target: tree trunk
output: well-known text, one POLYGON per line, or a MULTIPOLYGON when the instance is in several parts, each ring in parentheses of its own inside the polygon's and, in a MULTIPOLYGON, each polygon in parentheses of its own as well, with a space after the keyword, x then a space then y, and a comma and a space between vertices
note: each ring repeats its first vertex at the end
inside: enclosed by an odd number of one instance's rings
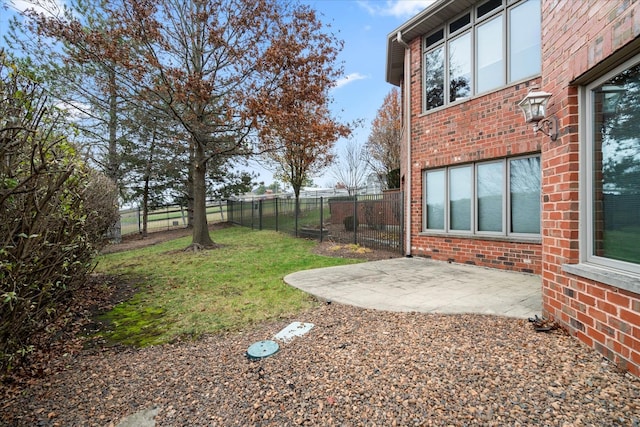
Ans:
POLYGON ((206 204, 206 160, 204 147, 196 141, 194 141, 193 186, 193 221, 192 246, 197 247, 197 246, 210 247, 215 245, 210 237, 207 223, 206 204))
POLYGON ((154 155, 156 140, 156 132, 155 128, 154 128, 150 145, 149 150, 147 162, 145 168, 144 178, 143 197, 143 208, 142 231, 142 238, 147 237, 148 233, 149 194, 150 188, 150 179, 151 171, 154 160, 154 155))
MULTIPOLYGON (((116 75, 114 70, 108 70, 109 88, 109 126, 108 124, 109 135, 106 174, 115 184, 119 191, 120 188, 119 175, 119 161, 118 156, 117 133, 118 119, 117 115, 118 109, 117 101, 118 93, 117 88, 116 75)), ((113 234, 109 237, 116 242, 121 242, 121 229, 120 216, 118 216, 117 222, 113 228, 113 234)))
POLYGON ((148 183, 148 179, 145 184, 142 202, 142 237, 145 238, 148 236, 148 188, 149 190, 148 183))
POLYGON ((186 185, 187 207, 187 228, 193 228, 194 196, 194 187, 193 182, 195 160, 194 161, 195 153, 195 149, 194 145, 193 138, 190 138, 189 151, 189 163, 187 180, 186 185))

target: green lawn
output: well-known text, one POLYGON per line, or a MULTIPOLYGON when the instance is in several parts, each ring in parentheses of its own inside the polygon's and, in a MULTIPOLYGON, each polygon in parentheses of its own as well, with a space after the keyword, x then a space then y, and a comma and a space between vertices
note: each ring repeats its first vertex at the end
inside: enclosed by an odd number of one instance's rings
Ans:
POLYGON ((197 337, 202 334, 243 329, 257 322, 291 316, 318 303, 308 295, 285 284, 282 277, 299 270, 353 263, 358 261, 314 255, 310 250, 317 243, 270 231, 254 231, 240 227, 232 227, 212 232, 212 238, 222 248, 196 253, 182 251, 190 242, 190 237, 184 238, 137 250, 99 256, 96 273, 123 275, 136 281, 139 291, 131 301, 119 305, 104 317, 113 323, 113 333, 109 335, 111 339, 128 344, 143 345, 166 343, 178 337, 197 337))
POLYGON ((604 233, 604 256, 614 259, 635 263, 640 263, 640 247, 638 243, 640 236, 640 227, 627 227, 617 230, 606 230, 604 233))

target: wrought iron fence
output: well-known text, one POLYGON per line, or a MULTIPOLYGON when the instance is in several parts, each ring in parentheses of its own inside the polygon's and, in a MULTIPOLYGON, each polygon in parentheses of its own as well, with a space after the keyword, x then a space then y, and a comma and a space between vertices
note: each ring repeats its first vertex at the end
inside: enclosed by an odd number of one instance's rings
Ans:
POLYGON ((285 232, 300 237, 314 239, 321 241, 328 240, 341 243, 351 243, 371 248, 395 251, 402 253, 403 233, 403 224, 402 193, 398 191, 390 191, 382 194, 335 197, 301 198, 297 210, 295 204, 295 199, 278 197, 251 200, 227 201, 228 220, 232 223, 259 230, 268 229, 285 232))

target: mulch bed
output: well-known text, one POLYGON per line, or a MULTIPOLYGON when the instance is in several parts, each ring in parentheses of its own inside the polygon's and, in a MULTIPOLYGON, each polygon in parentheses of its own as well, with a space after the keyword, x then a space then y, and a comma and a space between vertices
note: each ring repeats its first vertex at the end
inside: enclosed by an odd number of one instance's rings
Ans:
MULTIPOLYGON (((267 426, 308 425, 542 425, 565 426, 592 425, 621 426, 640 425, 640 380, 621 371, 560 329, 537 333, 529 321, 496 316, 382 312, 328 303, 294 317, 256 325, 248 330, 208 336, 194 342, 180 342, 141 349, 118 346, 85 345, 82 328, 90 324, 93 314, 129 297, 131 286, 115 277, 101 277, 87 286, 86 294, 72 304, 81 315, 63 328, 58 343, 51 346, 48 354, 36 354, 32 365, 2 379, 0 425, 23 426, 114 426, 125 417, 147 408, 157 408, 156 424, 162 426, 260 425, 267 426), (244 355, 250 344, 270 338, 293 320, 314 323, 314 328, 307 334, 282 345, 274 356, 254 362, 244 355)), ((316 248, 317 253, 384 259, 391 255, 364 251, 351 247, 335 248, 336 243, 326 242, 316 248)))

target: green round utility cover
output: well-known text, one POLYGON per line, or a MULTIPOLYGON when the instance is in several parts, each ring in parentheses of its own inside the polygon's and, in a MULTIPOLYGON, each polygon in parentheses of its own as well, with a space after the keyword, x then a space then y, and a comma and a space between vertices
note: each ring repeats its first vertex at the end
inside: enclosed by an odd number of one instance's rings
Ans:
POLYGON ((269 340, 265 340, 254 343, 250 346, 247 351, 247 356, 252 359, 260 359, 268 357, 274 354, 279 351, 279 345, 275 341, 269 340))

